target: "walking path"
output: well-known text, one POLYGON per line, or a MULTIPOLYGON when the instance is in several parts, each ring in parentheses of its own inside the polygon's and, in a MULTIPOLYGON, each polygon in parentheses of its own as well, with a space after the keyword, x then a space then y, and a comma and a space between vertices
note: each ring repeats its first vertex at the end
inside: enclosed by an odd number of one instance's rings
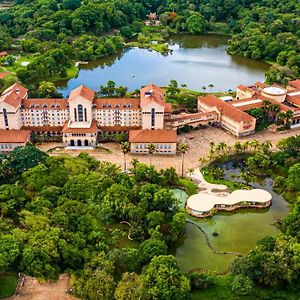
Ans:
POLYGON ((187 206, 190 213, 195 216, 200 217, 206 216, 206 214, 210 214, 212 209, 216 208, 219 210, 232 210, 236 209, 240 207, 267 207, 271 205, 272 195, 268 192, 262 189, 240 190, 233 191, 232 193, 227 192, 227 185, 214 184, 208 183, 204 178, 202 174, 198 168, 192 173, 187 176, 199 182, 198 187, 200 188, 198 194, 193 195, 188 198, 187 202, 187 206))

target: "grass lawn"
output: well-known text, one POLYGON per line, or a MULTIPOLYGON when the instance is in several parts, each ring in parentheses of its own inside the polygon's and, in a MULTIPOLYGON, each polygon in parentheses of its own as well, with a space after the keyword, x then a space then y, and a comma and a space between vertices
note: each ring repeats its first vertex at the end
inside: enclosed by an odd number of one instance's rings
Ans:
POLYGON ((16 61, 12 66, 7 66, 6 69, 11 72, 15 73, 16 72, 18 68, 22 67, 22 63, 27 62, 32 62, 33 58, 33 56, 19 56, 21 57, 17 60, 16 61))
POLYGON ((0 276, 0 299, 12 296, 15 292, 16 287, 18 278, 16 273, 1 273, 0 276))
POLYGON ((190 196, 197 193, 198 186, 197 188, 197 186, 191 179, 187 178, 180 178, 179 181, 179 185, 184 188, 188 195, 190 196))
POLYGON ((227 186, 230 191, 232 191, 244 188, 248 189, 249 188, 247 185, 228 180, 222 179, 215 179, 209 171, 208 168, 203 168, 201 171, 205 180, 210 183, 215 184, 223 184, 227 186))
POLYGON ((67 79, 69 79, 77 77, 79 71, 78 67, 77 67, 74 65, 72 66, 67 69, 67 79))
POLYGON ((284 291, 280 291, 272 289, 255 288, 252 295, 246 296, 238 296, 234 294, 231 290, 231 284, 233 277, 232 275, 228 274, 229 275, 217 276, 215 280, 215 285, 210 288, 206 290, 194 292, 192 296, 192 300, 203 300, 201 299, 210 300, 260 300, 258 299, 265 300, 299 300, 299 296, 296 292, 284 291))

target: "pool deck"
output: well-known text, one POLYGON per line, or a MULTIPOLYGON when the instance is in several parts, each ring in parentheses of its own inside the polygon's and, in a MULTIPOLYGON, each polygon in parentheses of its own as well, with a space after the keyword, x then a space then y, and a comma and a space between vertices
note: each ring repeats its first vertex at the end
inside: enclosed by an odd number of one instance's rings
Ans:
POLYGON ((199 193, 188 198, 187 203, 187 208, 191 215, 198 217, 205 217, 210 216, 213 209, 231 211, 236 209, 249 207, 258 208, 265 208, 271 206, 272 195, 268 192, 262 189, 242 190, 237 190, 231 193, 229 193, 226 185, 208 183, 198 168, 194 172, 187 175, 192 179, 198 183, 199 193))

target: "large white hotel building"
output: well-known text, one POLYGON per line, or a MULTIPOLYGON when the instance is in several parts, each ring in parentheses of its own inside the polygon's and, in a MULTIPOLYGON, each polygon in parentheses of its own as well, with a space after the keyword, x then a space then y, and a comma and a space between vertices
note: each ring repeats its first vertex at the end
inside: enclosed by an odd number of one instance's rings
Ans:
POLYGON ((213 95, 198 97, 197 112, 193 113, 183 113, 173 112, 171 103, 165 102, 163 89, 151 84, 141 89, 139 98, 97 98, 94 91, 84 86, 74 89, 66 99, 34 99, 28 98, 28 90, 19 84, 15 84, 4 91, 0 97, 0 152, 9 152, 17 146, 23 145, 29 140, 32 133, 39 135, 58 136, 66 147, 96 147, 99 134, 104 133, 128 132, 132 153, 147 153, 149 143, 155 144, 157 154, 176 154, 177 136, 176 129, 185 126, 197 127, 201 125, 217 125, 237 137, 245 136, 255 132, 256 119, 247 113, 248 109, 263 107, 265 99, 278 106, 281 112, 292 111, 293 115, 291 122, 292 128, 300 127, 300 79, 289 82, 286 89, 276 85, 268 86, 259 82, 249 86, 239 86, 235 98, 231 97, 219 98, 213 95))

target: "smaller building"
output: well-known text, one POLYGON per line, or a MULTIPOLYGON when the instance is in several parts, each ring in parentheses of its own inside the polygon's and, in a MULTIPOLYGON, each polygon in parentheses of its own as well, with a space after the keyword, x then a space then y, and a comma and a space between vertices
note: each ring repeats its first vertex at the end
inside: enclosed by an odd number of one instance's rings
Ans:
POLYGON ((256 124, 256 119, 244 112, 238 109, 232 105, 220 99, 213 95, 208 95, 203 97, 198 97, 198 110, 202 112, 216 112, 218 115, 218 122, 221 127, 232 134, 238 137, 245 136, 254 133, 256 124))
POLYGON ((70 121, 67 121, 64 126, 62 131, 63 135, 63 140, 65 145, 73 147, 75 146, 80 147, 84 146, 87 147, 96 147, 98 129, 97 128, 97 124, 95 120, 91 120, 91 124, 85 127, 79 126, 81 125, 76 126, 75 127, 73 123, 71 128, 70 126, 70 121))
POLYGON ((29 130, 8 130, 0 129, 0 153, 8 153, 15 149, 15 148, 19 146, 23 146, 28 142, 30 141, 30 137, 31 131, 29 130))
POLYGON ((155 152, 157 154, 176 154, 177 144, 177 135, 176 130, 165 130, 161 129, 157 130, 151 130, 145 129, 147 130, 131 130, 129 133, 129 140, 131 147, 131 153, 148 154, 148 144, 154 144, 156 149, 155 152))

